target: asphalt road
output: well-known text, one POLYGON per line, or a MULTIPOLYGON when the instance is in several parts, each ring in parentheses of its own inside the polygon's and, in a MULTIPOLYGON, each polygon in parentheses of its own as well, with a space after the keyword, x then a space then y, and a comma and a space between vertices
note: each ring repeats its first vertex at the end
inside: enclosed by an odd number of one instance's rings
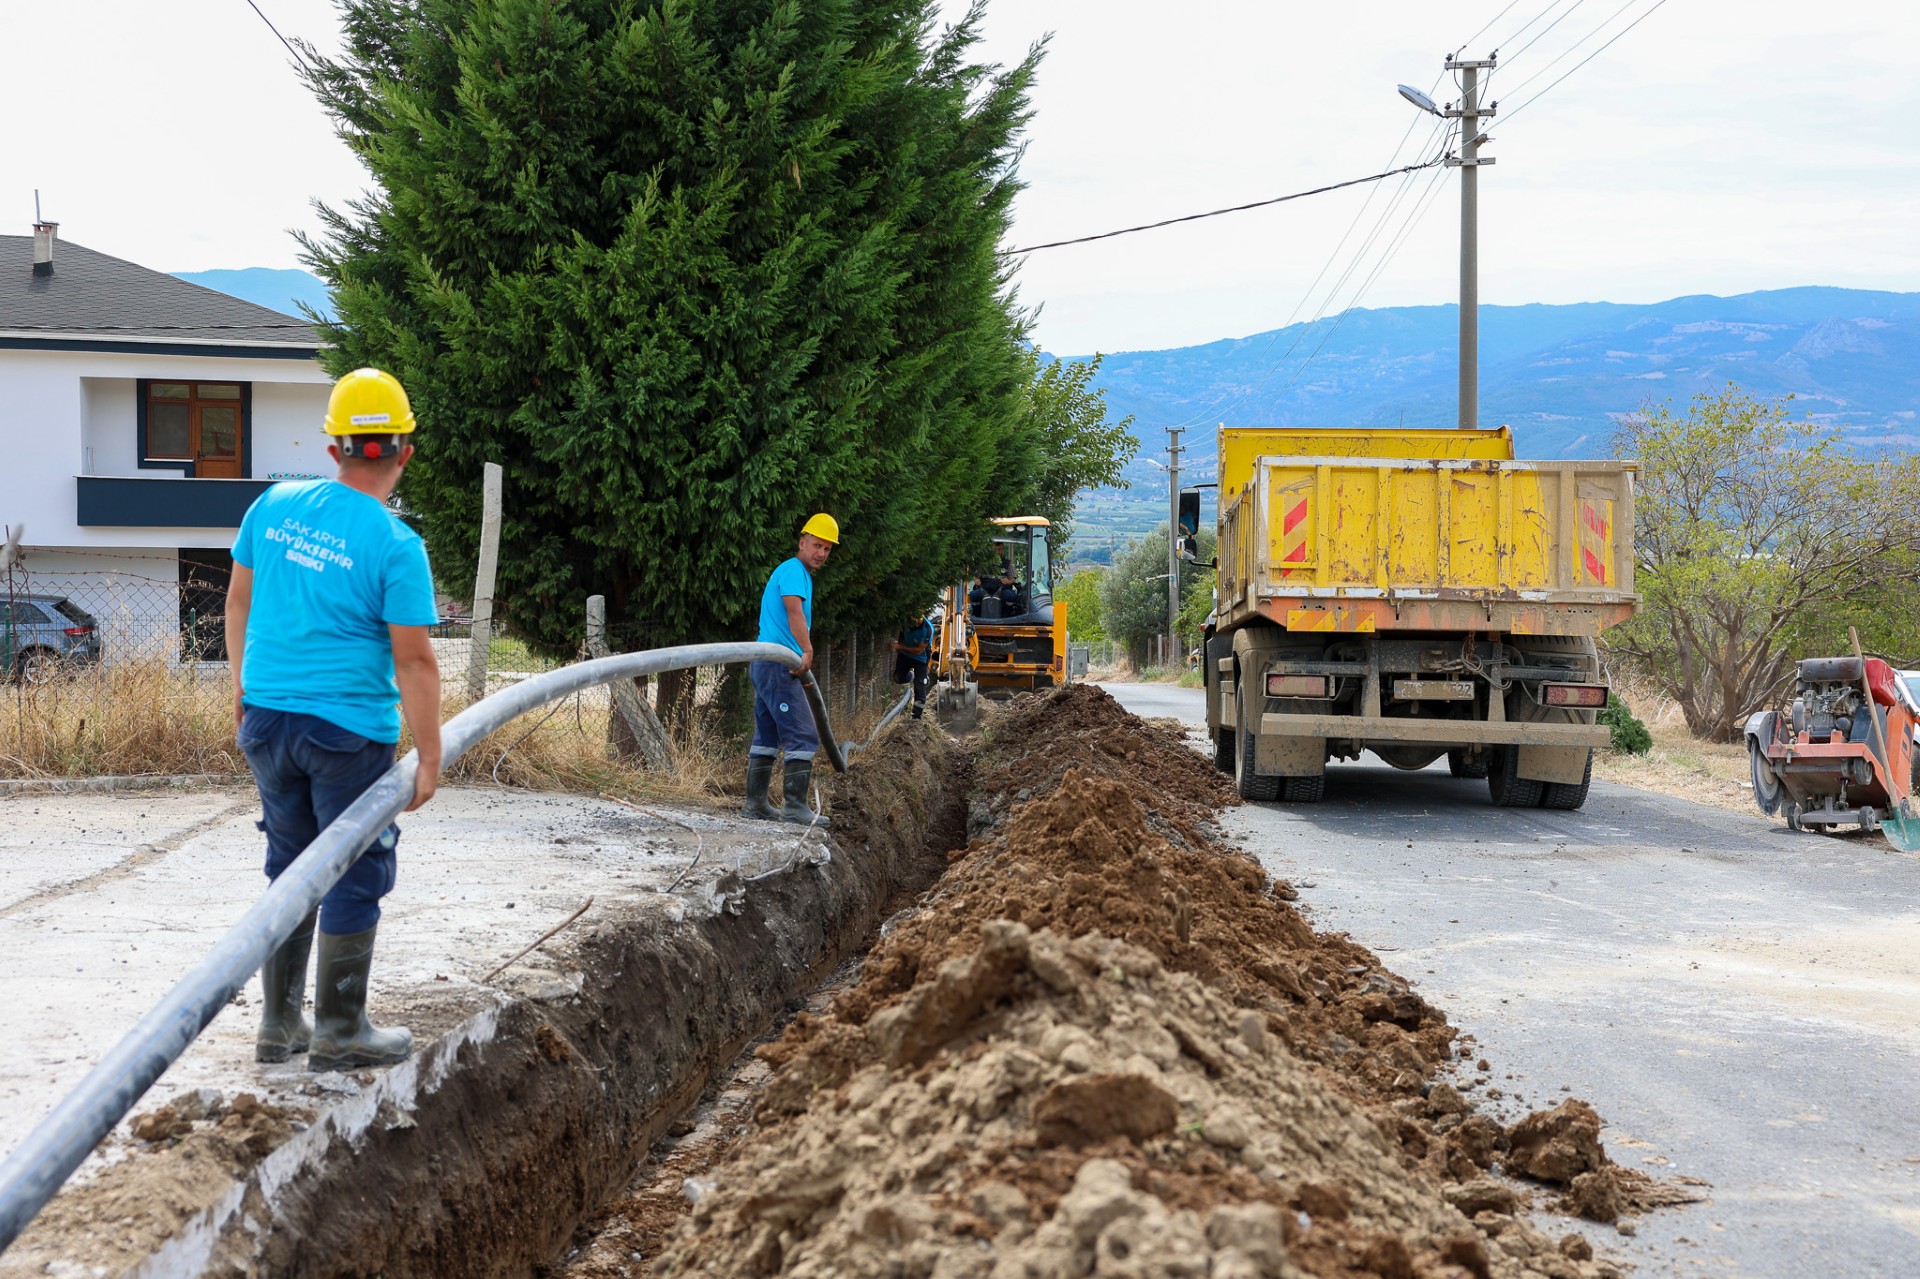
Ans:
MULTIPOLYGON (((1492 809, 1483 783, 1451 779, 1443 767, 1401 774, 1372 759, 1330 767, 1326 802, 1315 805, 1248 804, 1225 815, 1224 826, 1277 875, 1293 881, 1317 926, 1349 932, 1440 1006, 1494 1068, 1482 1093, 1504 1119, 1573 1094, 1592 1103, 1608 1123, 1607 1148, 1616 1160, 1660 1176, 1688 1175, 1711 1183, 1708 1203, 1642 1217, 1632 1239, 1598 1228, 1595 1241, 1650 1276, 1909 1276, 1920 1274, 1920 861, 1891 852, 1878 837, 1798 835, 1773 822, 1597 781, 1581 813, 1492 809)), ((1204 721, 1201 693, 1164 686, 1105 686, 1136 713, 1204 721)))

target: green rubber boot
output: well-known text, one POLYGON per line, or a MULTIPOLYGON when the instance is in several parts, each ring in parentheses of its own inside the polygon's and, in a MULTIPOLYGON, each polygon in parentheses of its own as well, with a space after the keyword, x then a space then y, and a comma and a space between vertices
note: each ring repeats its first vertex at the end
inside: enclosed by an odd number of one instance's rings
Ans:
POLYGON ((380 1029, 371 1025, 365 1016, 369 972, 377 928, 349 935, 318 934, 315 1025, 308 1056, 309 1069, 316 1072, 336 1071, 391 1064, 405 1059, 412 1052, 412 1036, 406 1028, 380 1029))
POLYGON ((811 760, 789 758, 784 762, 783 771, 784 807, 778 810, 778 817, 784 821, 826 829, 831 824, 825 815, 816 815, 807 801, 814 766, 811 760))
POLYGON ((256 1040, 256 1061, 266 1063, 285 1062, 291 1055, 307 1051, 314 1027, 302 1012, 309 956, 317 917, 316 911, 309 914, 289 938, 270 954, 260 970, 263 998, 263 1014, 256 1040))
POLYGON ((747 769, 746 796, 742 811, 744 817, 762 820, 779 820, 782 814, 770 804, 768 796, 776 757, 764 755, 749 755, 747 769))

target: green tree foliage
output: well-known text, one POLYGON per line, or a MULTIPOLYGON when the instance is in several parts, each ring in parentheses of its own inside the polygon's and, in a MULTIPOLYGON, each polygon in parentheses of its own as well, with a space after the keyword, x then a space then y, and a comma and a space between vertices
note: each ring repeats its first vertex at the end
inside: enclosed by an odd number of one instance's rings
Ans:
MULTIPOLYGON (((1150 637, 1168 633, 1168 524, 1163 522, 1156 530, 1117 555, 1101 586, 1101 620, 1108 637, 1126 645, 1136 663, 1143 660, 1150 637)), ((1213 584, 1213 572, 1184 564, 1181 576, 1181 598, 1183 609, 1198 595, 1206 596, 1213 584)), ((1204 561, 1214 559, 1215 531, 1203 528, 1198 535, 1199 558, 1204 561)))
POLYGON ((1651 734, 1644 722, 1634 715, 1624 699, 1616 692, 1610 696, 1608 703, 1596 717, 1598 723, 1606 726, 1610 732, 1610 748, 1614 753, 1636 755, 1649 753, 1652 745, 1651 734))
POLYGON ((1644 597, 1639 615, 1609 636, 1611 648, 1638 661, 1662 691, 1676 699, 1696 736, 1733 741, 1747 715, 1779 694, 1790 679, 1794 659, 1812 655, 1798 646, 1821 632, 1836 609, 1858 608, 1878 614, 1912 591, 1912 551, 1919 543, 1915 457, 1863 458, 1846 451, 1837 431, 1790 417, 1785 401, 1759 401, 1731 385, 1720 394, 1700 394, 1683 414, 1653 406, 1617 433, 1616 451, 1643 464, 1636 496, 1637 587, 1644 597))
POLYGON ((1086 361, 1042 363, 1038 351, 1029 351, 1026 391, 1026 410, 1030 431, 1042 441, 1042 456, 1027 509, 1018 513, 1043 515, 1051 521, 1050 543, 1057 554, 1064 553, 1070 533, 1075 500, 1081 490, 1092 487, 1127 488, 1121 472, 1138 451, 1140 441, 1131 433, 1132 414, 1116 423, 1108 421, 1104 391, 1090 388, 1104 357, 1098 354, 1086 361))
POLYGON ((1101 642, 1108 638, 1102 623, 1101 592, 1108 570, 1103 567, 1089 567, 1072 573, 1055 591, 1055 602, 1066 604, 1068 629, 1071 640, 1082 642, 1101 642))
POLYGON ((309 261, 332 288, 340 320, 326 327, 330 370, 377 364, 403 379, 421 421, 420 450, 403 488, 447 581, 471 579, 483 461, 507 468, 497 605, 517 627, 551 649, 571 648, 585 595, 607 594, 611 616, 669 642, 750 634, 762 584, 813 509, 837 515, 844 537, 821 580, 815 623, 825 635, 909 615, 986 546, 986 520, 1019 506, 1040 466, 1020 314, 997 251, 1018 185, 1014 170, 1038 49, 1009 71, 970 63, 979 13, 936 31, 933 0, 343 0, 345 52, 313 63, 308 82, 377 183, 372 197, 324 213, 325 234, 305 244, 309 261))

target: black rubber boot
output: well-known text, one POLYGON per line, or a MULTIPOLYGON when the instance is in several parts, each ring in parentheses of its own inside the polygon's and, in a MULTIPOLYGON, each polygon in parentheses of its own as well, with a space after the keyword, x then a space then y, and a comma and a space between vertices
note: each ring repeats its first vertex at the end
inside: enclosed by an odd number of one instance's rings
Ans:
POLYGON ((778 814, 781 819, 788 822, 825 828, 830 824, 827 816, 815 814, 807 802, 813 769, 813 761, 788 758, 783 766, 783 785, 785 804, 778 814))
POLYGON ((746 796, 742 811, 743 816, 754 819, 775 821, 780 820, 782 814, 771 805, 768 798, 776 757, 763 755, 749 755, 747 769, 746 796))
POLYGON ((290 937, 270 954, 260 970, 263 995, 263 1014, 256 1040, 256 1061, 266 1063, 285 1062, 291 1055, 307 1051, 314 1028, 302 1012, 309 956, 318 911, 309 914, 290 937))
POLYGON ((406 1028, 380 1029, 370 1025, 365 1014, 369 972, 377 928, 354 934, 337 936, 320 931, 317 945, 316 1012, 308 1065, 315 1072, 344 1070, 390 1064, 405 1059, 412 1052, 412 1036, 406 1028))

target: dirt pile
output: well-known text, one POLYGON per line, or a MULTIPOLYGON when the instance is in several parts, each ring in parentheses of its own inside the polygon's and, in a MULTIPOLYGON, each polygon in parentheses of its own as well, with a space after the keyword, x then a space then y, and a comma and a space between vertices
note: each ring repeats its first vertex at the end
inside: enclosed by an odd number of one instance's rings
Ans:
POLYGON ((919 909, 876 944, 858 983, 820 1016, 804 1015, 760 1055, 774 1068, 751 1126, 725 1161, 686 1181, 691 1214, 662 1238, 659 1188, 639 1198, 619 1266, 575 1266, 574 1279, 609 1273, 752 1275, 926 1275, 938 1279, 1079 1276, 1593 1276, 1617 1274, 1576 1234, 1556 1242, 1526 1222, 1527 1192, 1490 1174, 1511 1139, 1437 1076, 1453 1052, 1453 1028, 1361 946, 1311 930, 1251 859, 1221 845, 1210 814, 1230 798, 1220 778, 1172 732, 1131 719, 1099 689, 1079 687, 1023 701, 990 726, 969 821, 973 839, 919 909))

